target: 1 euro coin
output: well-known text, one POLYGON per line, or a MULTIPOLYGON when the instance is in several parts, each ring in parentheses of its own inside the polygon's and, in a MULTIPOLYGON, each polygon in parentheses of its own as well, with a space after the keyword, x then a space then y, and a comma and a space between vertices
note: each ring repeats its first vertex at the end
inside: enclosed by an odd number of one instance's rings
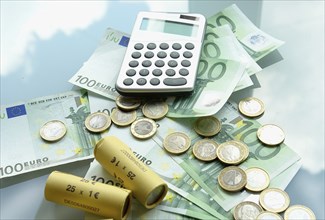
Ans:
POLYGON ((245 171, 247 178, 247 182, 246 186, 245 186, 247 190, 249 190, 253 192, 259 192, 265 189, 269 186, 270 182, 270 178, 267 172, 264 170, 260 168, 256 167, 252 167, 245 170, 245 171))
POLYGON ((111 119, 109 115, 105 113, 101 112, 95 112, 89 115, 88 116, 85 121, 85 126, 89 131, 97 133, 102 132, 109 128, 111 124, 111 119))
POLYGON ((285 134, 283 130, 279 127, 273 124, 266 124, 262 126, 257 130, 257 136, 260 141, 265 144, 271 146, 275 146, 280 144, 284 141, 285 137, 285 134))
POLYGON ((239 191, 244 188, 247 182, 247 177, 245 172, 240 168, 236 166, 229 166, 221 170, 218 176, 218 180, 220 187, 227 191, 234 192, 239 191))
POLYGON ((119 95, 116 99, 116 105, 121 109, 127 111, 134 110, 138 108, 141 104, 141 100, 139 98, 133 97, 128 97, 119 95))
POLYGON ((202 161, 211 161, 217 158, 216 151, 217 147, 218 149, 218 144, 214 141, 210 139, 203 139, 198 141, 194 144, 194 145, 192 150, 195 157, 198 159, 202 161))
POLYGON ((259 205, 253 202, 249 201, 246 201, 239 203, 234 209, 233 215, 235 220, 243 220, 256 219, 257 217, 263 210, 259 205))
POLYGON ((180 132, 175 132, 166 136, 163 142, 163 145, 167 152, 174 154, 180 154, 186 152, 189 148, 191 144, 191 140, 187 134, 180 132))
POLYGON ((309 220, 316 220, 316 217, 313 211, 309 208, 305 206, 301 205, 295 205, 291 206, 285 211, 284 216, 285 220, 294 220, 298 219, 309 220))
POLYGON ((218 159, 224 163, 232 165, 235 165, 240 163, 247 159, 249 152, 247 145, 242 142, 234 140, 232 140, 223 143, 219 145, 216 152, 218 159))
POLYGON ((59 139, 63 138, 67 131, 65 124, 61 121, 57 120, 51 120, 43 125, 40 130, 40 135, 44 140, 53 142, 54 141, 61 140, 59 139))
POLYGON ((257 117, 263 114, 265 110, 264 103, 260 100, 257 98, 253 97, 249 97, 244 99, 239 102, 239 111, 244 115, 248 117, 257 117))
POLYGON ((267 211, 278 213, 285 211, 288 207, 290 203, 290 199, 287 193, 284 191, 280 189, 276 188, 270 188, 263 190, 260 195, 259 202, 260 200, 260 205, 267 211))
POLYGON ((163 101, 159 101, 155 102, 151 102, 145 103, 142 109, 142 111, 144 115, 145 116, 152 119, 160 119, 164 117, 168 112, 169 108, 167 103, 163 101))
POLYGON ((137 114, 136 110, 128 111, 121 111, 120 109, 116 108, 112 111, 111 115, 111 119, 113 123, 119 126, 125 126, 129 125, 136 120, 137 116, 137 114))
POLYGON ((151 119, 146 118, 142 118, 135 121, 131 124, 131 132, 134 137, 141 139, 146 139, 151 137, 155 134, 157 130, 157 126, 156 122, 151 119))
POLYGON ((196 120, 195 124, 194 125, 194 129, 196 132, 198 134, 205 137, 210 137, 215 135, 220 132, 221 128, 221 123, 216 117, 210 116, 205 116, 207 117, 202 117, 196 120))

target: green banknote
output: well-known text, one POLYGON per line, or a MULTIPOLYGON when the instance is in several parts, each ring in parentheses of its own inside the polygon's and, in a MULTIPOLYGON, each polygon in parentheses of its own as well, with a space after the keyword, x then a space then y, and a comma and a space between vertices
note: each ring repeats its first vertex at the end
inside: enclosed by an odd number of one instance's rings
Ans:
POLYGON ((0 172, 0 178, 12 176, 32 171, 62 164, 64 164, 93 157, 93 145, 100 139, 100 135, 95 135, 88 132, 85 128, 84 121, 90 112, 87 94, 85 91, 71 91, 65 93, 38 98, 32 100, 11 105, 1 106, 1 149, 0 172), (67 130, 66 135, 61 139, 55 142, 44 141, 40 135, 40 129, 43 125, 52 120, 59 120, 63 122, 67 130))
POLYGON ((255 26, 236 5, 232 5, 212 16, 207 19, 208 26, 211 27, 221 26, 227 24, 229 25, 239 41, 243 45, 246 50, 256 61, 260 59, 276 49, 281 46, 284 42, 277 39, 267 34, 255 26))

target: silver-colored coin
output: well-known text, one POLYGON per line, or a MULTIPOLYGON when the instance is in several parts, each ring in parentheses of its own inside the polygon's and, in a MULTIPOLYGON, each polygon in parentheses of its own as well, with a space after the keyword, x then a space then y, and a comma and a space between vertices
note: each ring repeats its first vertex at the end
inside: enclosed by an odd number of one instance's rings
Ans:
POLYGON ((249 97, 244 99, 239 102, 239 111, 244 115, 250 117, 257 117, 263 114, 265 110, 264 103, 260 100, 257 98, 253 97, 249 97))
POLYGON ((273 146, 281 144, 284 141, 285 137, 284 131, 279 127, 273 124, 266 124, 262 126, 257 130, 257 136, 259 140, 263 143, 267 145, 273 146))
POLYGON ((288 207, 290 203, 290 199, 287 193, 284 191, 280 189, 276 188, 270 188, 263 190, 260 195, 259 202, 260 200, 260 205, 267 211, 278 213, 285 211, 288 207))
POLYGON ((210 137, 215 135, 220 132, 221 128, 221 123, 216 117, 212 116, 208 116, 206 117, 202 117, 197 119, 194 125, 194 130, 200 135, 206 137, 210 137))
POLYGON ((233 192, 238 191, 239 191, 244 188, 247 182, 247 180, 246 173, 240 168, 236 166, 228 166, 221 170, 218 176, 218 180, 219 184, 224 190, 233 192))
POLYGON ((173 154, 180 154, 186 152, 189 148, 191 144, 191 140, 187 134, 180 132, 174 132, 166 136, 163 142, 163 145, 165 149, 169 152, 173 154))
POLYGON ((284 215, 284 219, 287 220, 316 220, 316 217, 313 211, 309 208, 305 206, 301 205, 294 205, 292 206, 291 206, 285 211, 284 215))
POLYGON ((234 220, 255 220, 257 217, 263 210, 259 205, 253 202, 249 201, 245 201, 240 203, 234 208, 233 216, 234 215, 234 220))
POLYGON ((283 220, 283 219, 279 214, 267 211, 265 211, 261 212, 257 217, 256 220, 283 220))
POLYGON ((211 161, 217 158, 216 151, 218 147, 218 144, 214 141, 210 139, 204 139, 197 141, 194 145, 192 150, 195 157, 200 160, 205 161, 211 161))
POLYGON ((128 97, 120 95, 116 98, 116 105, 123 110, 128 111, 130 110, 134 110, 138 108, 141 104, 141 100, 139 98, 133 97, 128 97))
POLYGON ((247 183, 245 187, 249 190, 255 192, 259 192, 265 189, 269 186, 270 180, 270 178, 267 172, 264 170, 260 168, 256 167, 252 167, 245 170, 245 171, 247 178, 247 183))
POLYGON ((43 139, 47 141, 56 141, 61 139, 62 138, 63 138, 67 131, 65 124, 61 121, 57 120, 51 120, 43 125, 40 130, 40 135, 42 138, 43 139))
POLYGON ((146 139, 151 137, 155 134, 157 130, 157 126, 156 122, 151 119, 147 118, 143 118, 135 121, 131 124, 131 133, 137 138, 142 139, 146 139))
POLYGON ((145 116, 152 119, 160 119, 164 117, 168 112, 169 108, 167 103, 163 101, 158 101, 156 102, 151 102, 145 103, 143 107, 142 106, 142 111, 144 115, 145 116))
POLYGON ((111 119, 109 115, 105 113, 101 112, 95 112, 89 115, 88 116, 85 121, 85 126, 89 131, 97 133, 102 132, 109 128, 111 125, 111 119))
POLYGON ((111 114, 111 119, 113 123, 119 126, 125 126, 129 125, 136 120, 137 116, 137 114, 136 110, 128 111, 123 111, 117 108, 114 108, 111 114))
POLYGON ((247 145, 242 142, 236 140, 232 140, 223 143, 219 145, 216 152, 217 156, 223 163, 235 165, 245 161, 249 154, 249 150, 247 146, 247 145))

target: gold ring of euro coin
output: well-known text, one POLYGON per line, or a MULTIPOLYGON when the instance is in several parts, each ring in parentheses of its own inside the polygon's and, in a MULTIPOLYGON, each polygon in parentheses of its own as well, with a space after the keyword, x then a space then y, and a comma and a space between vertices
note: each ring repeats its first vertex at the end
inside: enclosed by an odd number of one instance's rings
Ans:
POLYGON ((208 116, 199 118, 195 121, 194 128, 194 129, 196 132, 198 134, 205 137, 210 137, 215 135, 220 132, 221 128, 221 123, 216 117, 212 116, 208 116))
POLYGON ((245 187, 248 190, 254 192, 259 192, 265 189, 269 186, 270 182, 270 178, 267 172, 264 170, 260 168, 256 167, 252 167, 245 170, 245 171, 247 178, 247 183, 245 187))
POLYGON ((113 123, 119 126, 125 126, 129 125, 136 120, 137 116, 137 114, 136 110, 128 111, 123 111, 117 108, 114 108, 111 114, 111 119, 113 123))
POLYGON ((167 103, 163 101, 157 101, 155 102, 151 102, 145 103, 143 107, 142 108, 143 115, 147 117, 147 118, 156 119, 160 119, 164 117, 168 112, 169 108, 167 103))
POLYGON ((221 170, 218 176, 218 180, 220 187, 227 191, 234 192, 239 191, 244 188, 247 182, 247 180, 246 173, 240 168, 236 166, 228 166, 221 170))
POLYGON ((250 201, 244 201, 235 206, 233 214, 235 220, 256 219, 259 214, 263 211, 262 207, 255 203, 250 201))
POLYGON ((135 97, 128 97, 120 95, 116 98, 116 105, 121 109, 127 111, 134 110, 138 108, 141 104, 141 100, 139 98, 135 97))
POLYGON ((41 127, 40 131, 40 135, 44 140, 52 142, 55 141, 57 141, 64 137, 67 131, 65 124, 61 121, 57 120, 52 120, 47 122, 41 127))
POLYGON ((111 125, 111 119, 109 115, 105 113, 101 112, 95 112, 89 115, 88 115, 85 121, 85 127, 90 131, 96 133, 102 132, 109 128, 111 125))
POLYGON ((260 99, 253 97, 249 97, 244 99, 239 102, 239 111, 244 115, 248 117, 257 117, 263 114, 265 110, 265 108, 264 104, 260 99))
POLYGON ((267 211, 278 213, 285 211, 289 206, 290 202, 290 199, 287 193, 284 191, 280 189, 276 188, 269 188, 264 190, 263 190, 260 195, 259 201, 261 206, 267 211))
POLYGON ((187 134, 180 132, 174 132, 166 136, 163 142, 163 145, 167 152, 174 154, 181 154, 187 151, 191 145, 191 140, 187 134))
POLYGON ((141 139, 146 139, 151 137, 155 134, 157 130, 157 126, 156 122, 151 119, 147 118, 142 118, 135 121, 131 124, 131 132, 134 137, 141 139))
POLYGON ((284 141, 285 137, 285 133, 284 132, 281 128, 276 125, 272 124, 266 124, 262 126, 257 130, 257 136, 260 141, 265 144, 271 146, 275 146, 280 144, 284 141))
POLYGON ((285 211, 284 215, 284 219, 289 220, 303 219, 306 220, 316 220, 316 217, 313 211, 309 208, 305 206, 301 205, 294 205, 292 206, 291 206, 285 211))
POLYGON ((195 157, 200 160, 203 161, 211 161, 216 159, 217 158, 216 151, 217 147, 218 149, 218 144, 214 141, 210 139, 201 139, 194 144, 192 151, 195 157))
POLYGON ((240 163, 247 159, 249 152, 248 146, 242 142, 235 140, 231 140, 220 144, 216 151, 217 156, 220 161, 226 164, 235 165, 240 163))
POLYGON ((264 211, 260 213, 256 218, 256 220, 283 220, 282 216, 279 215, 279 214, 267 211, 264 211))

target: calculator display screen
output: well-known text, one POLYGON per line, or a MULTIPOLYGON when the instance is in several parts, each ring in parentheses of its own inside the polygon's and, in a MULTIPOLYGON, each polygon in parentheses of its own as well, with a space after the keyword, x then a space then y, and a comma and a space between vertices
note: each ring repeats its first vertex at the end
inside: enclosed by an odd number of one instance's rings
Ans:
POLYGON ((141 23, 140 29, 143 30, 149 31, 166 33, 180 35, 192 37, 196 37, 196 36, 198 32, 198 25, 183 23, 174 21, 164 20, 145 18, 144 18, 141 23))

